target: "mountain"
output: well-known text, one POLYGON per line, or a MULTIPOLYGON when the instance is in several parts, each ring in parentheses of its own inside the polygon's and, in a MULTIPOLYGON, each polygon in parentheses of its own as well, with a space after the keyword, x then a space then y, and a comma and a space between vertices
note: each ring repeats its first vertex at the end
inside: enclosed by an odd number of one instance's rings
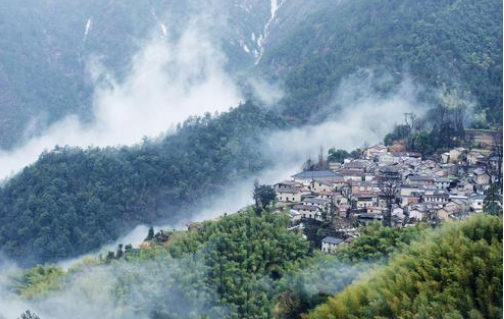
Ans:
POLYGON ((175 36, 197 17, 227 57, 226 68, 234 75, 245 80, 251 74, 261 74, 282 84, 287 91, 282 104, 286 114, 304 123, 329 101, 341 80, 361 69, 372 69, 395 76, 399 73, 408 72, 420 83, 432 89, 441 87, 457 91, 460 96, 476 105, 475 110, 490 123, 499 123, 502 116, 502 40, 501 16, 502 2, 495 0, 475 1, 451 0, 419 2, 411 0, 333 1, 272 0, 180 1, 161 0, 139 1, 48 1, 24 0, 22 7, 18 1, 3 0, 3 9, 0 15, 0 100, 0 148, 11 148, 67 114, 78 114, 85 121, 92 120, 91 106, 95 84, 89 73, 89 63, 97 59, 119 80, 130 71, 132 58, 148 38, 154 36, 175 36))
POLYGON ((375 272, 373 276, 354 283, 313 311, 308 318, 312 319, 335 318, 416 318, 420 317, 437 318, 502 318, 502 219, 496 218, 481 217, 459 224, 446 225, 440 232, 424 242, 412 246, 393 258, 386 267, 375 272))
POLYGON ((374 225, 364 229, 364 236, 339 249, 336 256, 319 255, 310 250, 308 243, 299 233, 287 231, 288 219, 287 215, 273 214, 265 211, 259 216, 253 211, 246 211, 202 224, 189 231, 158 233, 138 249, 119 247, 118 252, 110 252, 106 258, 87 260, 67 271, 53 265, 39 266, 10 276, 9 283, 26 302, 25 306, 37 311, 41 317, 64 318, 68 311, 78 311, 78 318, 99 317, 106 313, 111 319, 148 318, 373 318, 415 318, 419 315, 438 318, 499 318, 502 313, 502 218, 487 215, 477 216, 462 222, 448 223, 437 229, 420 226, 397 229, 374 225), (352 256, 352 262, 344 262, 346 257, 352 256), (369 256, 361 255, 366 250, 369 256))
POLYGON ((261 71, 285 82, 286 94, 283 104, 286 114, 304 122, 330 101, 338 84, 349 75, 365 68, 397 78, 406 71, 418 83, 430 90, 449 90, 476 107, 474 112, 483 114, 488 123, 499 125, 502 119, 502 2, 495 0, 478 1, 462 0, 429 0, 425 1, 405 0, 375 0, 335 1, 329 0, 315 1, 292 0, 287 2, 278 10, 277 17, 271 25, 265 43, 264 55, 259 65, 261 71))
POLYGON ((142 223, 167 222, 186 218, 196 209, 202 207, 210 195, 216 196, 241 180, 265 167, 267 163, 259 148, 260 138, 270 130, 281 128, 284 122, 271 113, 249 103, 240 106, 216 118, 209 116, 192 118, 181 125, 176 134, 168 136, 160 141, 147 140, 137 146, 117 148, 89 148, 85 150, 67 147, 60 148, 44 153, 36 163, 24 169, 22 173, 11 179, 0 190, 0 245, 2 252, 26 265, 77 256, 96 249, 105 243, 115 240, 123 233, 142 223))
POLYGON ((258 138, 269 131, 316 121, 336 116, 342 107, 326 108, 340 83, 363 69, 386 75, 393 80, 375 84, 380 92, 386 92, 396 85, 405 71, 427 91, 425 99, 435 105, 443 103, 436 92, 450 92, 485 118, 483 125, 491 125, 502 118, 502 2, 495 0, 473 1, 465 0, 421 1, 406 0, 280 1, 218 1, 202 3, 198 1, 37 1, 29 0, 22 6, 16 2, 4 0, 6 4, 0 16, 0 79, 1 144, 13 146, 23 135, 24 127, 31 121, 31 134, 36 134, 41 124, 36 120, 41 112, 49 123, 73 112, 92 121, 90 110, 93 86, 86 74, 86 62, 95 55, 119 79, 129 72, 132 56, 150 35, 177 37, 190 22, 193 15, 204 18, 219 16, 217 23, 209 24, 208 30, 227 57, 226 70, 243 85, 251 78, 262 76, 284 88, 283 98, 269 107, 256 107, 257 101, 251 102, 211 119, 204 118, 188 122, 172 136, 135 146, 81 149, 62 147, 42 154, 39 160, 2 185, 0 191, 0 248, 9 256, 28 264, 75 256, 118 238, 122 231, 143 223, 149 223, 180 215, 184 209, 203 202, 205 195, 214 194, 235 178, 247 176, 268 166, 258 138))
POLYGON ((99 60, 103 67, 119 81, 130 71, 132 59, 151 37, 176 37, 195 19, 201 20, 210 36, 224 52, 228 59, 227 68, 232 71, 253 65, 255 57, 252 50, 259 50, 257 42, 250 36, 259 37, 270 15, 269 0, 183 1, 163 0, 123 1, 33 0, 14 1, 3 0, 0 15, 0 84, 0 148, 11 148, 21 142, 23 138, 34 136, 48 125, 70 114, 78 114, 85 122, 92 120, 93 95, 95 86, 89 68, 92 61, 99 60), (250 52, 243 51, 245 44, 250 52), (211 19, 218 14, 219 20, 211 19))

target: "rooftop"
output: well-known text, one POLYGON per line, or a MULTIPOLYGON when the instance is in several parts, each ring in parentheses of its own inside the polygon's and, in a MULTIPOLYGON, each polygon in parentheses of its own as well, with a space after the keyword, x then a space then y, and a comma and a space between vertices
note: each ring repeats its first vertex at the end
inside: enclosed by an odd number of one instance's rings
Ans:
POLYGON ((332 171, 328 170, 321 170, 317 171, 304 171, 299 173, 292 176, 293 178, 306 179, 327 178, 333 178, 340 177, 341 175, 332 171))
POLYGON ((323 243, 325 243, 333 244, 337 245, 345 241, 343 239, 329 236, 328 236, 323 239, 322 240, 323 243))

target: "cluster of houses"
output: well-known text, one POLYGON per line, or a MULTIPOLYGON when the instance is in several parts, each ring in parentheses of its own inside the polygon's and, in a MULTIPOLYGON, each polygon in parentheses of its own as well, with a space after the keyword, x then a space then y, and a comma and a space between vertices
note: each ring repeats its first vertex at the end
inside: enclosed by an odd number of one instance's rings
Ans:
MULTIPOLYGON (((365 150, 360 159, 349 159, 341 163, 328 163, 328 168, 324 170, 304 171, 292 176, 291 180, 280 182, 274 186, 279 203, 288 209, 293 225, 301 225, 309 221, 326 222, 333 218, 350 219, 355 223, 367 223, 371 221, 381 221, 390 210, 391 224, 400 227, 406 226, 427 220, 433 222, 453 220, 464 218, 473 213, 483 212, 484 193, 490 186, 494 177, 492 173, 494 165, 498 165, 499 158, 489 158, 489 152, 484 150, 467 150, 459 147, 442 155, 441 161, 423 160, 420 153, 406 152, 389 152, 385 145, 376 145, 365 150), (383 177, 391 172, 397 176, 398 186, 391 205, 390 194, 383 191, 383 177)), ((322 250, 328 252, 345 241, 341 238, 327 236, 322 242, 322 250)))

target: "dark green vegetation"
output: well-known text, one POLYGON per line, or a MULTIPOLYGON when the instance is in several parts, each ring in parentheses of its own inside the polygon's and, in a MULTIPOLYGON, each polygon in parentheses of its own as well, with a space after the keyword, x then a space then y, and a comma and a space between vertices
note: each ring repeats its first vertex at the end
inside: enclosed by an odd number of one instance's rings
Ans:
MULTIPOLYGON (((104 260, 76 267, 66 274, 55 266, 39 266, 27 271, 14 281, 13 287, 23 296, 29 299, 51 298, 51 293, 68 288, 74 283, 75 276, 85 276, 85 282, 96 282, 106 270, 108 279, 99 283, 103 289, 113 294, 109 311, 124 308, 124 318, 132 318, 131 308, 140 316, 148 313, 150 318, 164 319, 185 318, 266 318, 272 318, 275 299, 275 286, 283 279, 298 270, 312 254, 308 243, 301 235, 286 231, 290 220, 287 216, 265 213, 260 217, 253 210, 222 218, 218 221, 202 223, 199 228, 186 232, 169 233, 169 240, 165 242, 151 241, 140 249, 133 249, 116 259, 104 260)), ((76 312, 83 313, 89 305, 82 304, 73 306, 76 312)))
POLYGON ((164 23, 172 39, 176 39, 185 28, 192 23, 191 19, 201 13, 211 16, 218 10, 219 20, 202 27, 222 49, 228 58, 228 68, 233 71, 253 64, 253 56, 244 52, 237 39, 243 39, 253 49, 250 33, 260 34, 269 16, 269 0, 260 0, 248 11, 234 4, 234 0, 212 1, 186 0, 182 1, 164 0, 142 1, 131 0, 113 1, 90 0, 86 1, 73 1, 59 0, 51 1, 25 0, 21 6, 17 0, 3 0, 0 16, 0 83, 0 148, 15 146, 23 135, 25 129, 31 125, 28 135, 39 133, 40 129, 68 114, 77 114, 88 120, 91 116, 91 106, 94 87, 88 70, 90 61, 98 61, 114 76, 120 81, 129 73, 133 56, 152 38, 159 38, 163 35, 160 23, 164 23), (84 35, 88 19, 92 19, 88 35, 84 35))
MULTIPOLYGON (((264 70, 286 80, 287 96, 284 102, 286 113, 298 119, 308 119, 311 114, 325 106, 331 98, 335 88, 345 77, 362 69, 370 69, 379 74, 386 74, 399 82, 401 73, 408 72, 415 81, 429 88, 446 88, 461 98, 476 99, 477 112, 482 114, 487 123, 502 123, 502 1, 496 0, 473 1, 469 0, 357 0, 336 2, 331 0, 326 0, 307 3, 301 0, 287 2, 279 12, 278 22, 273 25, 266 51, 261 62, 264 70)), ((392 81, 375 82, 378 91, 389 91, 392 81)))
MULTIPOLYGON (((110 279, 100 284, 113 294, 112 309, 135 309, 137 314, 150 313, 151 319, 188 318, 187 311, 192 310, 191 318, 299 318, 311 311, 309 318, 416 318, 416 314, 431 318, 502 318, 502 218, 488 215, 476 216, 467 221, 448 223, 435 230, 421 226, 403 230, 386 228, 377 224, 366 227, 361 238, 340 249, 335 256, 324 256, 313 253, 308 244, 300 235, 286 230, 288 220, 287 216, 264 213, 261 217, 251 210, 211 222, 207 222, 188 232, 166 233, 169 239, 165 241, 152 240, 141 248, 128 250, 118 259, 87 262, 66 273, 53 266, 39 266, 27 271, 15 281, 17 292, 29 299, 51 298, 52 292, 64 290, 73 284, 73 275, 91 274, 85 282, 95 281, 93 270, 108 269, 110 279)), ((83 312, 87 305, 80 304, 75 309, 83 312)))
POLYGON ((34 313, 33 313, 28 310, 26 312, 21 315, 19 319, 40 319, 40 317, 34 313))
POLYGON ((502 318, 502 280, 503 272, 502 219, 497 217, 479 216, 464 222, 447 224, 437 233, 433 233, 430 237, 405 249, 399 254, 393 257, 388 265, 378 270, 368 277, 350 286, 311 313, 309 317, 313 319, 326 318, 451 318, 502 318))
POLYGON ((249 103, 223 114, 217 118, 206 117, 189 119, 178 129, 177 133, 155 143, 147 140, 142 145, 126 148, 91 149, 58 148, 53 151, 42 154, 38 162, 24 169, 22 173, 10 180, 0 191, 0 244, 3 252, 25 264, 41 261, 50 261, 85 253, 117 238, 123 230, 130 229, 140 223, 149 223, 166 219, 172 221, 200 206, 202 199, 211 194, 217 194, 233 183, 263 168, 267 164, 258 148, 260 137, 271 129, 280 127, 283 123, 276 116, 249 103))
POLYGON ((483 206, 484 211, 491 215, 502 216, 503 212, 503 209, 502 196, 500 195, 499 184, 495 183, 492 183, 489 188, 485 193, 486 196, 484 200, 484 208, 483 206))
POLYGON ((258 214, 260 214, 262 210, 266 210, 272 206, 275 202, 277 197, 276 192, 272 186, 268 185, 260 185, 257 179, 254 184, 253 197, 255 204, 255 209, 258 214))
POLYGON ((422 231, 426 230, 427 225, 421 224, 403 229, 387 227, 383 227, 378 222, 361 228, 360 236, 349 245, 343 249, 337 250, 336 255, 341 261, 354 263, 364 261, 366 262, 379 261, 387 257, 394 252, 399 251, 413 242, 422 239, 422 231))
POLYGON ((208 223, 196 232, 190 232, 188 236, 170 247, 171 256, 180 257, 195 254, 202 249, 207 252, 206 263, 210 268, 207 279, 207 283, 216 290, 222 302, 231 307, 236 318, 271 318, 275 300, 273 287, 275 283, 289 273, 300 267, 302 260, 311 255, 308 242, 299 235, 286 231, 289 221, 288 216, 278 216, 267 214, 261 217, 256 217, 255 211, 226 218, 216 223, 208 223))
MULTIPOLYGON (((398 80, 397 73, 409 72, 415 81, 433 88, 445 87, 453 89, 460 97, 476 100, 481 126, 500 122, 502 115, 502 2, 497 0, 429 0, 420 2, 412 0, 363 0, 335 2, 331 0, 306 2, 302 0, 286 1, 277 12, 277 18, 269 27, 263 58, 257 67, 253 66, 253 52, 247 53, 242 49, 241 41, 252 50, 259 48, 255 39, 262 33, 270 14, 270 0, 254 1, 253 5, 232 1, 187 1, 154 0, 147 3, 130 0, 117 2, 89 1, 26 1, 22 7, 14 0, 7 0, 0 15, 0 47, 9 49, 0 50, 0 132, 0 146, 14 146, 29 122, 36 116, 40 122, 31 133, 66 114, 77 113, 89 118, 93 87, 86 70, 86 62, 97 57, 120 80, 129 71, 131 59, 151 34, 161 36, 161 21, 176 36, 187 26, 191 16, 203 12, 210 16, 218 13, 220 20, 205 28, 229 58, 228 69, 241 75, 259 72, 286 82, 287 96, 283 102, 286 115, 300 121, 306 120, 328 102, 341 80, 363 68, 390 75, 398 80), (91 30, 84 40, 84 33, 87 20, 92 19, 91 30)), ((389 83, 377 86, 379 90, 388 90, 389 83)))
MULTIPOLYGON (((371 70, 384 80, 373 84, 377 92, 387 92, 399 82, 401 73, 406 70, 414 81, 464 100, 474 96, 478 112, 484 115, 483 127, 502 119, 502 29, 501 2, 497 0, 471 1, 360 0, 335 2, 331 0, 306 2, 295 0, 286 2, 278 11, 278 20, 271 24, 263 58, 256 69, 285 82, 286 94, 283 102, 283 119, 255 108, 239 108, 221 118, 190 120, 174 135, 159 143, 150 141, 136 147, 80 150, 61 148, 43 154, 39 161, 3 186, 0 192, 0 248, 10 256, 28 263, 54 260, 86 252, 116 238, 123 229, 169 217, 174 218, 194 208, 207 194, 214 194, 230 182, 265 167, 257 138, 259 134, 279 127, 284 119, 297 123, 308 121, 328 103, 337 87, 351 74, 360 81, 371 70)), ((0 14, 0 24, 8 35, 0 39, 10 51, 0 50, 0 85, 0 102, 9 110, 1 114, 30 116, 32 110, 47 107, 49 119, 65 113, 67 105, 87 104, 90 87, 82 78, 85 57, 92 53, 104 56, 102 62, 121 78, 129 69, 128 59, 142 43, 134 40, 145 37, 152 24, 159 27, 151 12, 169 8, 170 21, 182 21, 186 15, 202 9, 196 2, 150 2, 150 8, 134 1, 103 3, 85 2, 78 11, 72 1, 62 6, 56 0, 38 6, 32 5, 20 6, 11 2, 0 14), (81 36, 75 38, 75 28, 83 32, 88 17, 93 18, 93 28, 83 48, 81 36)), ((228 28, 222 40, 231 61, 243 58, 228 40, 239 38, 249 39, 252 31, 258 36, 268 14, 269 0, 244 17, 232 2, 227 2, 222 14, 228 24, 240 27, 228 28)), ((442 122, 431 131, 420 131, 414 138, 415 150, 429 154, 447 143, 446 138, 460 133, 460 126, 448 127, 442 122)), ((11 132, 14 120, 2 118, 1 128, 11 132)), ((247 76, 252 61, 234 66, 247 76)), ((335 151, 331 156, 338 162, 347 154, 335 151)), ((17 128, 14 134, 0 134, 2 137, 20 135, 17 128)), ((324 109, 322 118, 335 110, 324 109)))

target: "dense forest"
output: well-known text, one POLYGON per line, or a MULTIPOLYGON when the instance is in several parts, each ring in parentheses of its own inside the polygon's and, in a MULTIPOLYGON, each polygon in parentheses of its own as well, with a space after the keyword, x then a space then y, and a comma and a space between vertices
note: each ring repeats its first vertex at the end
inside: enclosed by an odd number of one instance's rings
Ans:
MULTIPOLYGON (((257 141, 258 135, 283 127, 285 123, 304 123, 319 114, 321 120, 337 113, 337 108, 324 108, 328 113, 319 112, 328 102, 342 80, 362 69, 373 69, 377 73, 389 74, 388 80, 375 83, 378 91, 385 92, 397 84, 404 69, 419 83, 431 88, 440 88, 463 101, 475 99, 478 116, 484 115, 480 125, 487 126, 502 118, 502 30, 499 25, 502 3, 496 0, 474 1, 437 1, 383 0, 365 1, 358 0, 341 2, 323 1, 300 7, 307 10, 302 22, 290 7, 299 3, 295 1, 283 4, 268 32, 264 56, 256 67, 285 84, 285 94, 282 101, 283 111, 278 115, 276 106, 269 111, 246 105, 220 116, 190 119, 173 135, 160 141, 146 140, 143 144, 131 147, 80 150, 62 146, 41 155, 39 160, 3 185, 0 190, 0 246, 7 255, 29 264, 35 261, 50 261, 87 252, 117 237, 121 231, 136 225, 179 215, 191 210, 208 194, 215 194, 236 177, 245 176, 266 166, 257 141)), ((443 125, 429 131, 422 131, 415 135, 415 149, 429 155, 445 145, 443 125)), ((73 91, 58 83, 50 84, 67 92, 73 91)), ((63 94, 55 93, 66 103, 72 102, 63 94)), ((116 23, 129 25, 131 21, 125 19, 116 23)), ((243 69, 244 77, 255 70, 243 69)), ((117 63, 126 61, 124 55, 117 63)), ((249 31, 244 21, 242 27, 249 31)))
POLYGON ((467 0, 430 0, 426 1, 406 0, 361 0, 336 2, 329 0, 317 1, 315 5, 308 5, 299 0, 285 3, 285 11, 279 11, 278 30, 272 29, 269 44, 261 63, 265 73, 272 73, 285 80, 287 95, 283 102, 286 114, 303 122, 330 104, 335 88, 348 76, 364 69, 390 77, 392 81, 375 82, 378 90, 387 91, 402 79, 403 74, 407 73, 416 81, 427 88, 424 99, 436 101, 439 88, 446 88, 467 104, 476 103, 476 112, 485 118, 487 123, 499 124, 502 120, 502 1, 494 0, 475 1, 467 0), (304 14, 295 15, 295 7, 305 10, 304 14), (291 14, 296 16, 297 20, 291 21, 291 14))
POLYGON ((141 1, 129 0, 108 2, 99 0, 77 1, 58 0, 54 1, 27 0, 22 7, 17 0, 3 0, 0 15, 0 47, 9 49, 0 50, 0 145, 0 149, 15 147, 26 136, 36 135, 42 129, 69 114, 78 114, 85 123, 93 119, 93 99, 97 86, 90 71, 98 61, 119 83, 132 71, 134 58, 150 40, 163 38, 165 31, 173 40, 201 14, 211 14, 211 10, 217 10, 221 19, 205 24, 205 30, 222 49, 228 59, 226 66, 231 72, 253 64, 253 55, 244 51, 237 39, 242 39, 252 49, 256 44, 247 36, 252 33, 259 35, 269 16, 269 0, 256 1, 251 9, 246 11, 242 6, 236 6, 234 0, 213 1, 189 0, 180 1, 164 0, 141 1))
POLYGON ((222 92, 244 101, 224 112, 190 117, 176 126, 169 117, 155 131, 136 145, 81 148, 54 144, 29 166, 0 182, 0 319, 92 319, 388 319, 503 319, 503 231, 501 183, 503 96, 502 0, 186 0, 110 1, 24 0, 5 0, 0 11, 0 165, 9 162, 11 152, 20 149, 33 137, 46 137, 48 127, 69 115, 85 129, 101 122, 101 104, 116 104, 119 114, 123 103, 103 98, 109 91, 129 100, 128 91, 142 91, 128 77, 146 79, 147 93, 141 95, 138 116, 146 114, 142 99, 151 100, 155 117, 163 104, 177 110, 196 101, 216 108, 222 92), (189 224, 187 230, 159 229, 154 226, 183 224, 242 185, 272 168, 284 170, 271 178, 282 178, 302 153, 347 135, 346 128, 356 135, 328 150, 327 162, 321 146, 318 164, 309 159, 299 170, 332 170, 349 158, 359 158, 368 145, 366 139, 388 129, 382 121, 352 121, 360 115, 350 107, 362 99, 375 110, 374 101, 402 95, 388 123, 393 130, 383 138, 389 152, 420 152, 423 159, 436 159, 436 164, 395 160, 405 154, 392 154, 394 164, 390 171, 383 160, 348 162, 329 185, 305 181, 305 185, 284 183, 302 198, 277 204, 278 185, 263 185, 257 179, 249 198, 251 205, 231 214, 217 211, 218 218, 189 224), (440 163, 439 155, 459 146, 477 146, 468 128, 491 140, 485 160, 474 151, 474 162, 485 162, 484 171, 467 166, 469 149, 440 163), (398 186, 386 193, 387 172, 394 173, 394 186, 401 185, 397 171, 432 174, 426 183, 397 201, 398 186), (140 246, 125 241, 109 252, 97 252, 140 224, 151 226, 140 246), (409 207, 419 203, 428 209, 411 224, 409 207), (459 213, 449 214, 447 202, 464 197, 459 213), (378 206, 385 202, 387 211, 355 199, 368 197, 370 188, 378 206), (319 249, 323 238, 337 234, 345 238, 325 238, 335 245, 324 253, 319 249), (321 215, 296 215, 297 206, 309 211, 319 205, 321 215), (392 212, 396 203, 404 218, 392 227, 392 212), (440 218, 441 210, 430 211, 440 197, 448 217, 440 218), (403 96, 408 95, 408 113, 397 113, 403 96), (155 94, 157 90, 175 90, 181 99, 155 94), (336 214, 346 211, 348 221, 340 225, 336 214), (306 200, 319 188, 318 195, 330 200, 306 200), (337 149, 361 140, 356 150, 337 149), (317 131, 326 124, 337 129, 317 131), (208 80, 204 90, 192 90, 208 80), (370 221, 381 214, 384 223, 370 221), (159 67, 159 77, 148 72, 159 67), (223 89, 217 89, 222 78, 226 79, 223 89), (405 123, 392 123, 404 116, 405 123))
POLYGON ((167 220, 173 221, 184 214, 189 214, 202 204, 201 200, 207 196, 221 192, 234 181, 245 177, 265 167, 266 163, 259 149, 259 139, 271 129, 282 127, 282 121, 272 113, 251 104, 247 103, 217 117, 208 116, 191 118, 181 125, 175 134, 168 136, 161 141, 146 140, 138 146, 106 149, 92 148, 84 150, 76 148, 60 147, 41 155, 38 161, 10 180, 0 190, 0 245, 4 253, 25 264, 43 261, 52 261, 85 253, 115 239, 125 231, 139 224, 167 220))
MULTIPOLYGON (((140 318, 149 313, 151 318, 301 318, 309 313, 309 318, 389 318, 393 317, 416 318, 415 314, 438 318, 499 318, 502 314, 502 218, 488 215, 475 216, 466 221, 445 224, 436 230, 423 225, 402 229, 394 229, 374 224, 365 228, 362 236, 347 246, 340 248, 334 256, 322 255, 312 250, 300 234, 287 231, 288 217, 281 215, 249 210, 210 222, 206 222, 188 231, 170 231, 147 235, 148 241, 138 249, 120 247, 117 251, 99 259, 84 261, 67 272, 56 266, 38 266, 12 277, 11 289, 29 301, 44 300, 46 306, 69 294, 77 294, 84 287, 72 288, 82 275, 87 282, 93 282, 105 274, 109 278, 101 283, 103 289, 113 294, 112 307, 124 318, 130 318, 132 310, 140 318)), ((78 309, 85 313, 90 310, 82 303, 78 309)), ((52 313, 49 308, 35 309, 52 313)))
POLYGON ((479 216, 465 222, 445 225, 441 230, 423 241, 412 245, 396 256, 384 267, 376 271, 373 275, 351 285, 312 312, 309 319, 335 318, 502 318, 502 265, 503 261, 502 230, 502 219, 497 217, 479 216))

